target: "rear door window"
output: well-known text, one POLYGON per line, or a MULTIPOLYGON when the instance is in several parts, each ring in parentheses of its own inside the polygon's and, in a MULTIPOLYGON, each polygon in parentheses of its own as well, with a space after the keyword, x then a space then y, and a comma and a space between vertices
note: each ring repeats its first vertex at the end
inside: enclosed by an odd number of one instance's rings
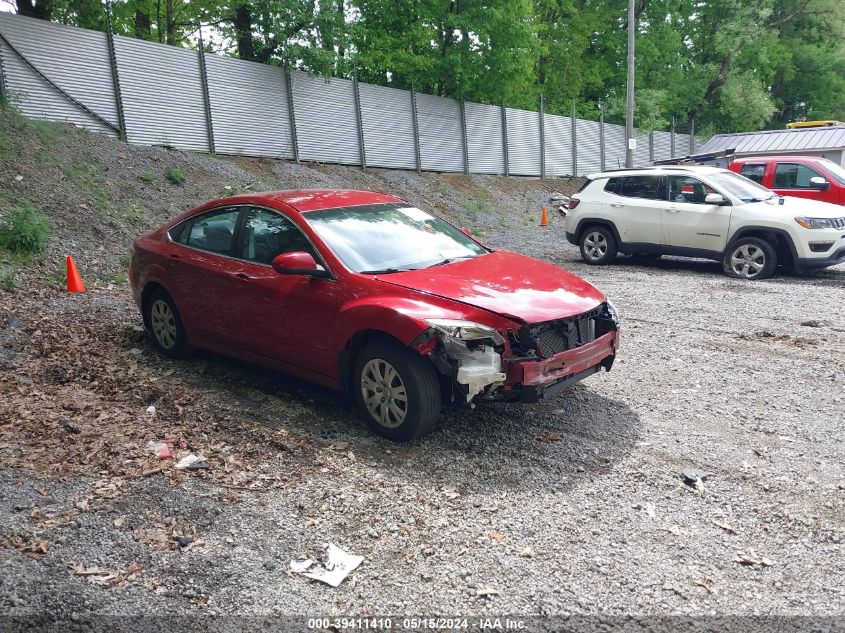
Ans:
POLYGON ((661 176, 641 175, 643 176, 627 176, 616 178, 612 178, 611 181, 617 181, 612 191, 609 184, 606 189, 618 195, 626 197, 656 200, 664 200, 666 196, 662 193, 661 176))
POLYGON ((229 207, 204 213, 194 218, 185 244, 191 247, 220 254, 229 255, 233 253, 234 240, 240 209, 229 207))
POLYGON ((763 184, 766 167, 766 163, 747 163, 742 165, 739 174, 759 184, 763 184))
POLYGON ((804 164, 792 163, 778 163, 776 169, 774 180, 774 188, 793 189, 811 189, 816 188, 809 182, 812 177, 822 176, 822 175, 804 164))

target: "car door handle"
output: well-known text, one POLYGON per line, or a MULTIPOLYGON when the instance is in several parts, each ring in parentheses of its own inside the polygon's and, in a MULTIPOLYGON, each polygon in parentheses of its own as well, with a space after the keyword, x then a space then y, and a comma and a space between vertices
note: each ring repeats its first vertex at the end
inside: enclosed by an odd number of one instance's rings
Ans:
POLYGON ((671 208, 667 208, 667 211, 671 213, 677 213, 681 210, 679 208, 675 207, 669 207, 671 208))
POLYGON ((172 253, 170 254, 170 258, 171 258, 178 260, 182 258, 177 254, 173 253, 172 253))
POLYGON ((620 203, 610 203, 610 206, 615 208, 619 208, 624 206, 624 204, 620 203))
POLYGON ((237 273, 233 273, 233 276, 238 277, 236 278, 247 280, 251 279, 251 277, 247 274, 243 272, 239 272, 237 273))

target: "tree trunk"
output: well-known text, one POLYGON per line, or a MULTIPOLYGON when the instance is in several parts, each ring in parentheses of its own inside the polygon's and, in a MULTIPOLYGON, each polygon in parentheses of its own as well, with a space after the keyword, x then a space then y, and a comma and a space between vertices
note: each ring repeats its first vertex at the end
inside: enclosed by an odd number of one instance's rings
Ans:
POLYGON ((52 0, 18 0, 17 4, 18 14, 26 16, 49 21, 52 14, 52 0))
POLYGON ((252 29, 252 18, 248 4, 241 4, 235 7, 234 23, 233 24, 235 29, 238 57, 243 60, 254 60, 253 38, 252 29))
POLYGON ((166 0, 166 43, 170 45, 176 45, 176 26, 174 12, 174 0, 166 0))
POLYGON ((152 40, 151 25, 151 20, 149 14, 144 11, 140 7, 136 7, 134 21, 134 34, 136 38, 150 41, 152 40))

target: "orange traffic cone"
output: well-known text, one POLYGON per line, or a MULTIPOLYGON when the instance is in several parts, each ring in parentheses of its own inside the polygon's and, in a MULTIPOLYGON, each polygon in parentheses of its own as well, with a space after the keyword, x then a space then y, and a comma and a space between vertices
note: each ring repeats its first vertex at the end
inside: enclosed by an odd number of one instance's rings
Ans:
POLYGON ((67 281, 67 292, 72 293, 86 292, 86 289, 80 274, 72 257, 67 255, 66 259, 67 281))
POLYGON ((549 223, 548 220, 547 208, 543 206, 542 211, 540 226, 548 226, 549 223))

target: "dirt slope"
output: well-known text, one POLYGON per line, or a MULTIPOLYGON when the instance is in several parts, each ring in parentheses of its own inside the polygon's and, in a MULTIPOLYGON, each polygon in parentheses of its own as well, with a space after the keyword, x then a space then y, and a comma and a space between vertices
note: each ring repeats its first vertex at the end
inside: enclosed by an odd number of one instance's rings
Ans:
POLYGON ((10 209, 27 201, 48 215, 53 231, 46 259, 22 270, 21 283, 33 277, 60 286, 64 254, 74 255, 86 282, 119 282, 126 266, 125 256, 133 238, 185 210, 214 198, 246 192, 299 188, 354 188, 387 191, 470 227, 480 235, 539 222, 540 207, 548 201, 548 191, 571 192, 576 185, 566 180, 547 180, 437 174, 359 168, 239 157, 217 157, 162 148, 134 146, 67 125, 30 121, 12 112, 0 113, 0 220, 10 209), (183 176, 182 184, 172 184, 166 174, 177 180, 183 176))

